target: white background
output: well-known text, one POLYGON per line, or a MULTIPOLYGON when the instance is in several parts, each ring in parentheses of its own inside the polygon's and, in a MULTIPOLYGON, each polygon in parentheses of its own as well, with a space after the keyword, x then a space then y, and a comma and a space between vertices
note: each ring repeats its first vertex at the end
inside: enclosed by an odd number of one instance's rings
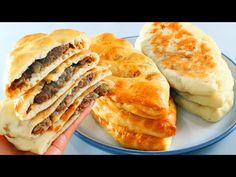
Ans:
MULTIPOLYGON (((138 35, 141 28, 144 23, 0 23, 0 77, 1 85, 3 82, 3 75, 6 69, 6 61, 8 60, 10 51, 17 39, 18 39, 24 35, 31 33, 42 32, 49 32, 57 28, 73 28, 85 32, 90 36, 100 33, 105 32, 109 32, 113 33, 119 37, 135 36, 138 35)), ((223 53, 236 62, 236 23, 194 23, 212 37, 213 37, 223 53)), ((191 154, 236 154, 236 132, 233 132, 227 137, 221 141, 216 144, 196 152, 192 152, 191 154)), ((91 146, 74 136, 73 136, 64 154, 110 154, 98 149, 91 146)), ((1 86, 0 94, 0 98, 3 98, 2 92, 2 88, 1 86)))

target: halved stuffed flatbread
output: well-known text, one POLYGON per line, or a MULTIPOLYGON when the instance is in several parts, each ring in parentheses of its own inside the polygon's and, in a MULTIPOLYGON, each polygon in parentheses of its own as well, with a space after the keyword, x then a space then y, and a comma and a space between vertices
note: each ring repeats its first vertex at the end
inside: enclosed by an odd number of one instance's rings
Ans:
POLYGON ((75 30, 69 29, 60 29, 52 32, 48 34, 40 33, 33 34, 25 36, 18 41, 15 47, 11 53, 11 59, 9 65, 9 73, 8 80, 5 91, 6 95, 11 98, 15 98, 22 95, 27 91, 33 87, 43 79, 50 72, 68 58, 73 55, 89 48, 89 40, 85 34, 81 32, 75 30))
MULTIPOLYGON (((108 93, 108 85, 104 80, 90 87, 85 91, 70 104, 61 116, 56 120, 48 120, 47 116, 43 115, 36 117, 37 120, 33 119, 25 121, 20 121, 17 117, 14 110, 14 106, 12 101, 8 99, 1 103, 0 112, 0 134, 4 135, 11 143, 15 145, 17 149, 25 151, 29 151, 40 154, 43 154, 54 140, 67 128, 77 119, 82 111, 95 99, 108 93), (41 131, 38 132, 34 130, 38 126, 40 126, 41 131), (44 121, 39 119, 44 118, 44 121)), ((55 111, 55 104, 49 112, 55 111)), ((65 96, 60 98, 61 102, 65 97, 65 96)))
POLYGON ((96 66, 99 60, 98 55, 92 52, 85 51, 87 52, 82 52, 74 55, 60 65, 46 76, 40 83, 20 97, 15 100, 15 109, 17 114, 21 120, 26 120, 30 119, 35 116, 39 112, 47 108, 53 103, 67 90, 74 84, 74 82, 86 72, 96 66))

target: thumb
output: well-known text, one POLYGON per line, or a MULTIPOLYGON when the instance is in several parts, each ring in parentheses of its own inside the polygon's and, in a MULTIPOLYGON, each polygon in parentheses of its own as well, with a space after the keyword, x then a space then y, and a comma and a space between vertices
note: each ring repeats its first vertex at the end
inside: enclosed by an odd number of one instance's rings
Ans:
POLYGON ((63 132, 51 145, 48 150, 45 154, 46 155, 58 154, 62 154, 63 153, 66 146, 74 132, 77 128, 78 126, 82 121, 89 113, 90 112, 92 107, 94 103, 93 101, 79 116, 72 124, 68 129, 63 132))

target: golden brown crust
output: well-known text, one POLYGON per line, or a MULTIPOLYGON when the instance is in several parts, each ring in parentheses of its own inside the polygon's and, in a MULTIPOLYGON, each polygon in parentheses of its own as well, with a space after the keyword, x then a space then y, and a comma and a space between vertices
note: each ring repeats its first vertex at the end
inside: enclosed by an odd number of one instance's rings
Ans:
POLYGON ((123 127, 116 125, 106 121, 100 117, 98 116, 94 116, 101 126, 105 128, 111 136, 123 146, 129 148, 143 150, 154 150, 158 151, 162 150, 166 150, 169 148, 170 144, 171 138, 158 138, 153 136, 137 133, 132 132, 123 127))
MULTIPOLYGON (((139 52, 135 50, 129 42, 123 39, 116 38, 115 36, 109 33, 105 33, 96 36, 91 39, 91 50, 94 51, 100 55, 100 65, 110 65, 110 69, 113 75, 107 78, 115 82, 115 85, 110 94, 109 97, 116 102, 128 104, 128 107, 134 107, 137 109, 132 113, 144 115, 142 112, 146 110, 147 117, 157 117, 166 116, 168 112, 169 90, 169 85, 167 81, 154 64, 151 59, 148 58, 139 52), (138 104, 140 107, 133 106, 138 104), (151 111, 150 113, 148 109, 151 111)), ((133 112, 130 109, 129 112, 133 112)))
POLYGON ((169 23, 163 22, 156 22, 151 24, 149 34, 153 36, 150 39, 150 43, 154 46, 153 53, 159 58, 163 60, 161 62, 166 68, 173 69, 177 72, 182 75, 187 75, 188 77, 192 77, 203 78, 207 76, 209 71, 217 66, 215 61, 216 52, 217 48, 212 43, 208 42, 211 41, 208 39, 199 31, 192 29, 192 26, 180 23, 174 22, 169 23))
POLYGON ((109 99, 110 98, 104 97, 100 97, 102 98, 97 99, 92 109, 93 111, 93 115, 99 116, 100 117, 106 121, 123 127, 128 129, 133 132, 138 133, 145 134, 158 137, 161 138, 169 137, 175 135, 176 131, 176 108, 173 99, 171 98, 169 102, 169 112, 167 116, 156 120, 148 119, 141 117, 126 111, 120 106, 120 104, 114 102, 109 99))
MULTIPOLYGON (((89 45, 89 41, 87 37, 84 33, 75 30, 69 29, 60 29, 52 32, 48 34, 39 33, 27 35, 22 38, 17 42, 15 47, 11 53, 11 57, 9 67, 9 71, 8 82, 6 88, 6 95, 13 98, 18 96, 24 92, 31 88, 35 85, 43 78, 46 73, 36 79, 36 81, 32 83, 26 88, 19 89, 13 90, 9 89, 9 88, 14 80, 20 78, 22 74, 36 59, 40 59, 45 57, 49 51, 58 46, 70 43, 77 47, 69 52, 72 53, 77 53, 84 49, 88 49, 89 45)), ((60 61, 63 62, 66 58, 60 61)), ((61 63, 57 63, 58 66, 61 63)), ((48 71, 50 73, 50 67, 48 71)), ((54 66, 51 70, 55 68, 54 66)))
POLYGON ((38 39, 39 38, 44 37, 48 34, 40 33, 35 33, 33 34, 25 35, 25 36, 18 40, 15 46, 15 48, 12 52, 12 53, 16 52, 15 53, 23 49, 20 47, 23 47, 28 43, 34 42, 33 41, 38 39))
POLYGON ((154 119, 156 119, 165 116, 168 112, 168 108, 165 107, 165 102, 163 97, 167 96, 168 94, 164 95, 166 91, 161 86, 154 82, 151 82, 142 78, 138 78, 128 79, 126 78, 108 77, 115 82, 115 85, 109 97, 117 102, 122 103, 126 103, 130 105, 135 105, 137 106, 133 106, 136 108, 135 113, 139 115, 139 113, 143 115, 144 115, 142 110, 145 110, 149 115, 154 117, 154 119), (152 111, 147 112, 149 111, 147 110, 152 109, 152 111), (143 108, 146 107, 148 108, 143 108))

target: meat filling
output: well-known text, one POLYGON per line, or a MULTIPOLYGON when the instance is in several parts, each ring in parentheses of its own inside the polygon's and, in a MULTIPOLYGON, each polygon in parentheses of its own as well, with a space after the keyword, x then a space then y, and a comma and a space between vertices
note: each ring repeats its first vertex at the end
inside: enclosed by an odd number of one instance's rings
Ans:
POLYGON ((47 131, 50 126, 52 126, 52 121, 49 117, 47 118, 36 126, 33 130, 32 133, 35 135, 41 134, 47 131))
POLYGON ((110 92, 109 86, 105 84, 102 84, 98 87, 91 93, 86 96, 76 110, 73 115, 77 115, 78 114, 85 109, 85 108, 89 106, 92 101, 101 96, 104 96, 110 92))
POLYGON ((34 103, 40 104, 47 101, 48 100, 59 91, 60 88, 64 87, 66 83, 70 80, 77 70, 80 67, 86 64, 86 63, 90 63, 94 60, 90 57, 86 57, 86 58, 82 60, 75 64, 74 64, 67 68, 65 70, 62 74, 57 81, 53 81, 49 83, 45 83, 43 87, 41 92, 35 96, 34 101, 34 103))
POLYGON ((56 114, 61 111, 68 107, 68 105, 70 105, 72 101, 72 99, 78 91, 80 89, 84 87, 90 83, 95 77, 96 76, 95 73, 91 73, 89 74, 79 82, 77 86, 72 89, 71 94, 67 95, 66 97, 60 104, 55 111, 54 114, 56 114))
MULTIPOLYGON (((97 98, 101 96, 103 96, 109 93, 109 88, 106 84, 102 84, 98 87, 91 93, 86 96, 76 110, 73 115, 77 115, 87 107, 88 107, 91 102, 97 98)), ((51 116, 50 116, 43 121, 34 127, 32 134, 37 135, 42 134, 48 130, 52 125, 53 124, 52 121, 51 116)), ((60 104, 59 106, 55 111, 58 111, 58 109, 59 107, 59 110, 63 108, 64 110, 67 106, 67 101, 73 97, 67 97, 62 101, 65 102, 65 106, 64 104, 60 109, 60 104)), ((74 90, 76 88, 75 86, 74 90)))
POLYGON ((46 57, 42 59, 38 59, 30 66, 29 67, 22 75, 19 79, 14 80, 10 87, 13 91, 14 90, 20 87, 21 87, 26 84, 26 80, 27 82, 31 77, 33 73, 37 73, 41 72, 44 68, 48 66, 52 63, 62 55, 66 53, 66 52, 69 48, 73 48, 75 47, 71 44, 67 44, 65 45, 59 46, 54 48, 49 52, 48 53, 46 57))

